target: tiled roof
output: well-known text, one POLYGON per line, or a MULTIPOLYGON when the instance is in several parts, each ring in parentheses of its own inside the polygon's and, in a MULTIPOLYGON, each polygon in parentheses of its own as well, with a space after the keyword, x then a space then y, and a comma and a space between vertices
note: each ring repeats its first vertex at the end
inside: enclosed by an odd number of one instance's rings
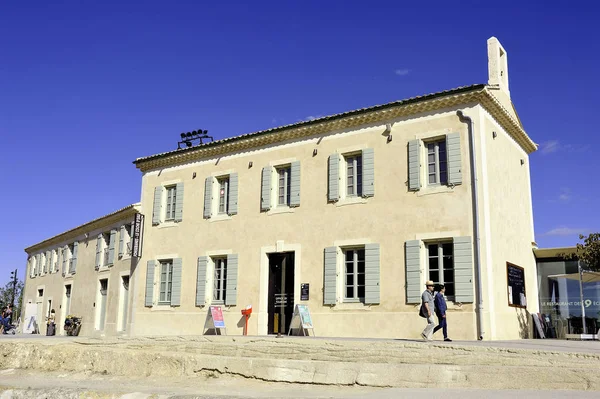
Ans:
MULTIPOLYGON (((141 205, 140 203, 136 203, 127 206, 105 215, 92 220, 81 225, 51 237, 42 241, 38 243, 34 244, 27 248, 26 247, 24 251, 28 253, 33 250, 37 250, 53 242, 62 237, 66 237, 79 230, 83 229, 112 216, 114 216, 120 213, 123 213, 141 205)), ((80 232, 83 233, 83 231, 80 232)))
POLYGON ((440 97, 458 94, 471 91, 480 90, 485 88, 485 84, 475 84, 468 86, 463 86, 456 88, 406 99, 359 109, 323 117, 308 121, 303 121, 296 123, 268 129, 256 132, 244 134, 190 147, 175 150, 144 157, 138 158, 133 162, 136 165, 143 162, 156 159, 167 157, 175 154, 179 154, 203 148, 213 147, 240 140, 277 132, 288 129, 317 124, 325 121, 329 121, 357 115, 363 113, 375 111, 429 100, 440 97))

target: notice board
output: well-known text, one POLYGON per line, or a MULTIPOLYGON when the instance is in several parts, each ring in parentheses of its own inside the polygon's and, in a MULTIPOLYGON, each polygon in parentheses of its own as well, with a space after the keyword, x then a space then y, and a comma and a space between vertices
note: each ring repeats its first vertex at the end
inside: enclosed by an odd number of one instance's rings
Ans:
POLYGON ((524 268, 507 262, 507 282, 508 306, 514 307, 525 308, 527 304, 526 301, 525 278, 525 273, 524 268))

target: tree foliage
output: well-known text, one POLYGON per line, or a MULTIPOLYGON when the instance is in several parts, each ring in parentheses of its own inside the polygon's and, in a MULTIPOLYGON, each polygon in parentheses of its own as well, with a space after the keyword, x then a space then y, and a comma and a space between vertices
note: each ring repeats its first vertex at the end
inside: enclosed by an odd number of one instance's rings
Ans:
MULTIPOLYGON (((0 308, 4 308, 6 305, 10 304, 13 298, 13 289, 14 287, 12 279, 4 287, 0 287, 0 308)), ((14 296, 14 302, 13 315, 20 315, 20 312, 22 304, 22 297, 24 285, 24 282, 18 279, 17 278, 16 292, 14 296)), ((18 316, 14 316, 15 318, 18 316)))
POLYGON ((584 242, 576 244, 576 252, 572 254, 564 254, 563 258, 568 260, 577 259, 583 264, 585 265, 586 269, 593 271, 600 271, 600 233, 592 233, 587 236, 581 234, 578 238, 584 242))

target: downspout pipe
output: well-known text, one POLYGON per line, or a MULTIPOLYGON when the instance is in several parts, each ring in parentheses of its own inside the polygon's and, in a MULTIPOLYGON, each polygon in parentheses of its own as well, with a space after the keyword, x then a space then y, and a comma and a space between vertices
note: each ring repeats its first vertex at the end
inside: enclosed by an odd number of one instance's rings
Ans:
POLYGON ((462 123, 466 123, 468 127, 470 150, 471 178, 473 210, 473 224, 475 249, 474 253, 476 277, 477 304, 476 311, 478 326, 478 340, 483 340, 484 333, 483 312, 483 301, 481 269, 481 260, 479 222, 479 215, 480 215, 478 199, 478 179, 476 158, 474 128, 474 123, 470 117, 464 114, 462 110, 458 110, 456 113, 462 123))

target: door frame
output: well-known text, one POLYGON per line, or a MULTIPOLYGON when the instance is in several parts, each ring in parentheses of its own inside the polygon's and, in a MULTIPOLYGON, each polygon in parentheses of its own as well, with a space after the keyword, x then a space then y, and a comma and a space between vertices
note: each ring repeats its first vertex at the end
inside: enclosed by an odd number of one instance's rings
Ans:
POLYGON ((300 292, 299 285, 301 281, 301 244, 287 244, 282 240, 276 242, 276 246, 265 246, 261 247, 260 260, 260 267, 259 302, 257 319, 258 325, 258 335, 267 335, 268 331, 268 305, 269 273, 270 269, 269 264, 269 254, 288 252, 294 252, 294 304, 300 303, 300 292))
POLYGON ((127 328, 128 322, 130 315, 128 311, 129 309, 129 303, 131 299, 131 280, 129 271, 124 271, 119 274, 119 296, 117 314, 117 333, 125 334, 127 332, 127 328), (126 301, 124 297, 125 289, 123 286, 123 278, 126 277, 129 279, 127 292, 127 296, 126 301), (123 320, 124 312, 127 319, 123 320))

